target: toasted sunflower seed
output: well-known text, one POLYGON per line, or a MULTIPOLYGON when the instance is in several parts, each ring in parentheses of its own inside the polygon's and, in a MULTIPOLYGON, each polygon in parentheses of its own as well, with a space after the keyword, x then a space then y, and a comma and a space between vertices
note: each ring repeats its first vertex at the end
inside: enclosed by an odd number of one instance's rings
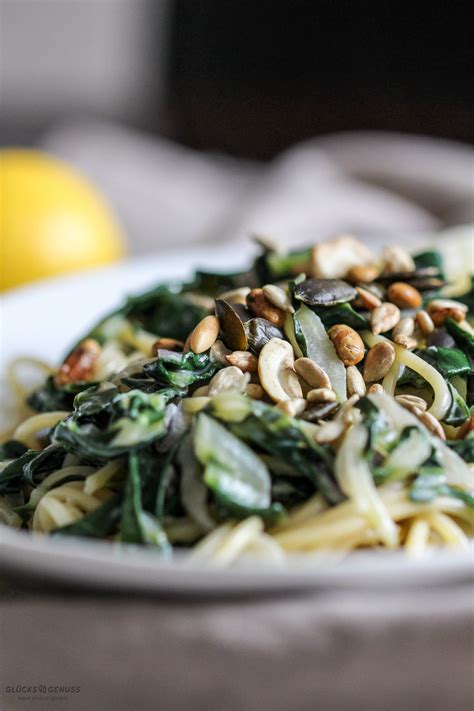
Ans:
POLYGON ((417 324, 422 333, 425 335, 429 334, 433 332, 435 328, 433 321, 428 313, 424 310, 419 310, 415 316, 417 324))
POLYGON ((412 411, 416 408, 423 412, 427 409, 427 402, 423 398, 413 395, 407 394, 395 396, 395 400, 403 407, 408 410, 412 411))
POLYGON ((323 424, 319 430, 315 434, 315 439, 317 443, 321 444, 335 442, 345 431, 347 426, 345 422, 341 420, 333 420, 323 424))
POLYGON ((443 440, 446 440, 446 435, 442 426, 438 420, 430 413, 426 411, 420 411, 420 413, 416 412, 415 413, 420 421, 422 422, 431 433, 443 440))
POLYGON ((317 388, 309 391, 306 397, 308 401, 312 403, 319 402, 335 402, 337 398, 336 393, 332 390, 328 388, 323 387, 321 388, 317 388))
POLYGON ((373 383, 368 389, 368 394, 382 394, 384 393, 384 389, 382 385, 378 383, 373 383))
POLYGON ((234 366, 230 366, 220 370, 214 375, 209 384, 208 395, 212 397, 226 390, 236 390, 239 392, 244 393, 250 378, 250 373, 244 373, 238 368, 234 366))
POLYGON ((253 373, 257 371, 258 365, 258 360, 256 356, 249 351, 234 351, 234 352, 226 356, 226 359, 229 364, 237 367, 244 372, 248 372, 253 373))
POLYGON ((302 398, 293 398, 288 400, 283 400, 276 403, 277 407, 291 417, 295 417, 300 414, 305 410, 306 406, 306 401, 302 398))
POLYGON ((364 288, 356 286, 356 290, 360 301, 363 307, 371 311, 382 304, 382 302, 380 298, 370 291, 364 288))
POLYGON ((371 329, 373 334, 376 335, 387 332, 396 326, 400 319, 400 310, 396 305, 389 302, 384 302, 373 310, 371 314, 371 329))
POLYGON ((415 320, 411 317, 401 318, 400 320, 393 329, 393 334, 394 338, 400 335, 408 336, 412 336, 414 332, 415 324, 415 320))
POLYGON ((361 397, 366 394, 366 386, 365 382, 361 373, 356 366, 350 366, 346 369, 346 373, 347 391, 349 396, 356 394, 361 397))
POLYGON ((267 285, 263 286, 263 292, 268 301, 276 307, 282 311, 290 313, 294 313, 294 309, 290 302, 289 298, 287 294, 283 289, 276 285, 272 284, 267 285))
POLYGON ((395 360, 396 354, 393 345, 388 341, 382 341, 374 345, 367 354, 364 365, 364 371, 363 375, 366 383, 371 383, 376 382, 383 378, 389 371, 395 360))

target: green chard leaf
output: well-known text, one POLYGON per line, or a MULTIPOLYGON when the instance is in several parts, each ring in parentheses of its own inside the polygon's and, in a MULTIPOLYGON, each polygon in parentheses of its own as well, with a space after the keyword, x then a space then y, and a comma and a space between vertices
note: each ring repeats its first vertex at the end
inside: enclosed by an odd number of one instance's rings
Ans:
POLYGON ((120 527, 120 536, 122 542, 138 544, 146 544, 151 545, 167 553, 170 549, 166 535, 159 521, 149 510, 145 510, 145 505, 152 506, 156 497, 156 491, 158 478, 156 467, 156 458, 151 450, 143 450, 139 452, 132 452, 129 457, 129 474, 125 488, 122 504, 120 527))
POLYGON ((0 494, 17 492, 21 490, 24 485, 36 486, 42 479, 47 474, 57 469, 60 469, 66 455, 66 451, 61 445, 53 444, 39 452, 35 450, 28 450, 15 460, 6 466, 0 474, 0 494))
POLYGON ((435 368, 446 379, 450 379, 456 375, 463 376, 469 373, 471 369, 471 365, 468 357, 461 350, 454 348, 450 349, 436 346, 431 346, 427 348, 414 351, 418 356, 435 368))
POLYGON ((451 405, 442 420, 446 425, 458 426, 467 421, 470 417, 470 410, 466 403, 460 394, 452 384, 448 382, 447 385, 451 395, 451 405))
POLYGON ((183 355, 179 353, 168 352, 153 362, 144 365, 144 371, 145 375, 155 380, 163 386, 169 386, 185 392, 188 387, 194 383, 204 380, 210 379, 218 369, 218 365, 211 360, 208 353, 195 354, 191 351, 183 355))
POLYGON ((28 449, 24 444, 16 440, 12 439, 3 443, 0 447, 0 461, 16 459, 23 455, 28 449))
POLYGON ((231 507, 242 516, 257 512, 261 515, 271 508, 271 479, 266 465, 251 449, 223 426, 206 414, 202 413, 198 416, 194 431, 194 448, 196 456, 204 467, 204 480, 219 502, 227 508, 231 507))
POLYGON ((81 381, 72 383, 59 388, 54 384, 53 376, 49 376, 46 380, 42 387, 30 394, 27 400, 27 404, 36 411, 40 412, 44 412, 60 410, 72 410, 75 396, 79 393, 98 383, 81 381))
POLYGON ((90 512, 75 522, 66 526, 58 528, 53 531, 53 535, 58 536, 86 537, 100 539, 104 539, 113 534, 117 527, 119 521, 121 512, 121 494, 114 494, 96 509, 90 512))
POLYGON ((164 435, 166 431, 165 413, 166 405, 166 397, 161 393, 148 394, 135 389, 122 394, 116 387, 103 389, 99 386, 77 396, 73 413, 57 425, 54 432, 54 440, 62 444, 69 451, 87 458, 98 459, 112 459, 134 450, 143 448, 164 435))
POLYGON ((470 463, 474 463, 474 431, 473 431, 463 439, 455 440, 450 440, 446 441, 446 445, 451 449, 457 453, 465 462, 470 463))
POLYGON ((474 335, 473 335, 462 328, 456 321, 451 318, 447 318, 445 324, 445 328, 455 341, 459 348, 465 351, 472 357, 474 357, 474 335))
POLYGON ((435 250, 428 250, 413 255, 416 269, 431 268, 437 269, 440 278, 444 280, 444 265, 441 253, 435 250))

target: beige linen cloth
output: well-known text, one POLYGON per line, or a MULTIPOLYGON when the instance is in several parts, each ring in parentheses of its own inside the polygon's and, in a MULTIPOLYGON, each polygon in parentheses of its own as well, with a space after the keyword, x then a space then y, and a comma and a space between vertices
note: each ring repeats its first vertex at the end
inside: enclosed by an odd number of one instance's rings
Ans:
MULTIPOLYGON (((332 590, 269 597, 189 600, 69 589, 44 581, 17 578, 3 570, 0 585, 0 711, 40 709, 91 711, 467 711, 473 707, 473 590, 469 584, 452 581, 425 589, 332 590), (49 691, 49 687, 80 687, 74 691, 49 691), (46 692, 31 690, 44 684, 46 692)), ((75 164, 101 187, 118 213, 127 233, 131 253, 143 253, 161 248, 235 238, 250 233, 265 234, 294 245, 342 230, 363 233, 378 242, 391 236, 429 233, 442 227, 473 221, 473 152, 465 146, 426 138, 383 134, 344 134, 319 138, 296 147, 266 165, 198 153, 112 125, 94 122, 65 124, 47 135, 42 146, 75 164)))

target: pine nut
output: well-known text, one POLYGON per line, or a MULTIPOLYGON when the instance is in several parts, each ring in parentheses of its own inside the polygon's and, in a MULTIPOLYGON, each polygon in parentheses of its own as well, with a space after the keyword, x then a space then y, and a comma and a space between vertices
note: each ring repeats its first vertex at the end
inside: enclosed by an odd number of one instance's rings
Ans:
POLYGON ((426 310, 421 310, 417 312, 415 318, 418 326, 421 331, 425 336, 433 332, 435 328, 433 321, 429 315, 426 310))
POLYGON ((216 342, 219 332, 219 321, 216 316, 210 315, 202 319, 200 323, 196 326, 191 335, 190 340, 190 348, 194 353, 199 354, 208 350, 216 342))

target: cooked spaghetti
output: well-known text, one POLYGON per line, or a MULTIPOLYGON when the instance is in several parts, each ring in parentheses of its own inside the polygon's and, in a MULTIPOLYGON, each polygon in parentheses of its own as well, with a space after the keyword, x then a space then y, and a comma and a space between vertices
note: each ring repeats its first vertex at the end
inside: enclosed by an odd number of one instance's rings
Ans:
POLYGON ((2 444, 0 470, 0 522, 40 534, 106 539, 117 544, 142 544, 169 556, 176 549, 190 548, 191 559, 228 565, 242 556, 259 556, 280 564, 288 553, 345 551, 366 547, 403 548, 417 556, 431 546, 468 547, 473 527, 473 450, 474 332, 469 321, 474 300, 472 288, 452 298, 453 286, 446 282, 441 255, 431 250, 412 256, 399 247, 388 247, 377 257, 353 237, 341 237, 298 252, 283 253, 267 244, 247 272, 226 274, 198 272, 191 283, 160 285, 149 292, 128 298, 123 306, 103 319, 73 347, 57 370, 23 358, 9 368, 9 381, 29 412, 2 444), (40 388, 26 395, 19 373, 25 364, 38 366, 48 377, 40 388))

